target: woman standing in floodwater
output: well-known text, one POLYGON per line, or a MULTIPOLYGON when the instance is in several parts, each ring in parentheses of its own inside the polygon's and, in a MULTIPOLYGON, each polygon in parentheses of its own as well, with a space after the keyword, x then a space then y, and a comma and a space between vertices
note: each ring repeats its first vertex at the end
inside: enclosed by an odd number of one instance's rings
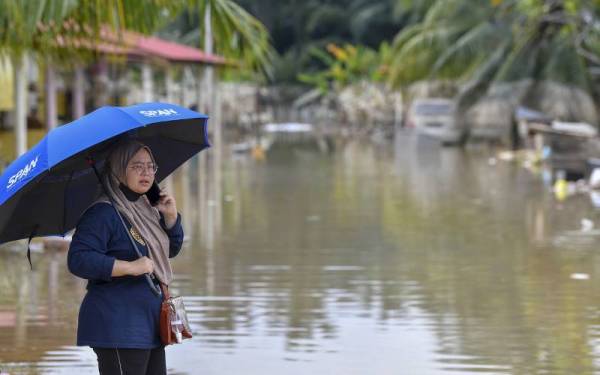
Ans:
POLYGON ((84 213, 78 222, 68 254, 68 268, 75 275, 88 280, 87 291, 80 307, 76 345, 92 347, 97 356, 100 374, 166 374, 165 350, 159 335, 159 319, 162 296, 156 296, 147 284, 144 274, 153 272, 161 282, 168 286, 172 279, 172 272, 169 259, 179 254, 183 240, 181 218, 177 211, 175 199, 161 191, 160 196, 153 197, 150 193, 157 188, 154 179, 157 168, 150 148, 136 141, 128 140, 117 145, 109 155, 103 177, 106 193, 110 195, 143 257, 139 259, 124 227, 106 195, 101 196, 84 213))

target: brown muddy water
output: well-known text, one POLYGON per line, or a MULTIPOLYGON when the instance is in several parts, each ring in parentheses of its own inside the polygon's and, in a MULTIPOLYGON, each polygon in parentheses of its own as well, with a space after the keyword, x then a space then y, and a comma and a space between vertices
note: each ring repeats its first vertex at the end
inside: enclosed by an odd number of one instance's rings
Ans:
MULTIPOLYGON (((442 149, 401 134, 395 143, 377 146, 366 142, 341 143, 334 152, 324 154, 310 144, 275 143, 263 162, 252 160, 249 156, 225 157, 220 186, 215 185, 208 176, 197 185, 194 165, 176 175, 173 182, 189 239, 174 265, 176 276, 173 289, 185 299, 195 338, 166 349, 169 374, 590 374, 600 372, 600 230, 581 230, 583 218, 600 227, 600 214, 587 194, 557 202, 539 177, 511 163, 490 160, 491 150, 442 149), (223 200, 209 199, 216 187, 221 188, 223 200)), ((6 249, 0 253, 0 371, 16 374, 97 374, 94 352, 88 348, 74 346, 78 307, 85 292, 85 282, 67 273, 65 252, 34 252, 34 271, 29 271, 24 249, 6 249)))

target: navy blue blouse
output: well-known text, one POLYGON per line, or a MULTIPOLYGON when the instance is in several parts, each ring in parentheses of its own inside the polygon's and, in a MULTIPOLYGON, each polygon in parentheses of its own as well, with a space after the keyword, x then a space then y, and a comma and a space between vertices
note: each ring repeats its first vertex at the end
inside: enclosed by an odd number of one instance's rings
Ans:
MULTIPOLYGON (((77 345, 104 348, 127 348, 150 349, 161 345, 159 333, 159 318, 162 296, 156 296, 149 287, 144 276, 131 276, 111 277, 114 260, 132 261, 138 258, 126 232, 112 206, 107 203, 97 203, 86 211, 77 225, 68 253, 68 267, 71 273, 81 278, 88 279, 87 292, 80 307, 77 337, 77 345)), ((184 236, 179 213, 175 225, 167 230, 161 213, 161 224, 170 239, 170 258, 176 256, 180 251, 184 236)), ((137 246, 143 255, 148 256, 148 248, 138 241, 137 246)), ((130 225, 124 216, 129 231, 130 225)))

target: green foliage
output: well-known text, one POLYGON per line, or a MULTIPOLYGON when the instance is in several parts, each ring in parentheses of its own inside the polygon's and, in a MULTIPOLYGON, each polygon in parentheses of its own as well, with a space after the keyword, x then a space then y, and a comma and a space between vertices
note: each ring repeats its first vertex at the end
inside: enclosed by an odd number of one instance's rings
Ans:
POLYGON ((382 43, 378 51, 362 46, 355 46, 347 44, 342 47, 330 43, 327 47, 328 53, 320 49, 312 49, 311 53, 327 67, 325 70, 310 74, 306 73, 299 75, 298 79, 302 82, 313 85, 325 92, 332 86, 341 87, 364 80, 368 80, 376 82, 384 80, 386 76, 386 67, 385 63, 390 55, 390 46, 386 43, 382 43))
MULTIPOLYGON (((265 75, 269 75, 275 53, 271 44, 269 33, 261 22, 232 0, 181 0, 186 4, 186 8, 167 24, 159 33, 162 37, 199 48, 205 48, 205 14, 209 11, 214 45, 214 53, 221 55, 234 62, 231 66, 243 76, 253 77, 252 72, 259 72, 265 75)), ((225 74, 229 76, 233 73, 229 71, 225 74)))
POLYGON ((204 37, 204 13, 210 10, 215 52, 224 56, 237 64, 255 71, 268 69, 273 53, 269 40, 268 33, 262 24, 232 0, 35 0, 0 1, 0 52, 19 56, 25 51, 38 52, 48 58, 60 59, 62 63, 67 63, 75 57, 93 57, 93 49, 88 47, 92 44, 105 41, 106 37, 102 34, 108 29, 115 35, 120 36, 122 30, 130 30, 150 34, 174 20, 175 25, 185 29, 185 35, 176 35, 199 47, 203 47, 204 37))
POLYGON ((364 46, 377 49, 382 42, 390 39, 401 29, 407 18, 405 13, 411 10, 396 8, 396 0, 267 0, 239 0, 239 4, 260 19, 271 33, 273 44, 277 52, 273 64, 272 82, 297 83, 299 75, 312 75, 329 67, 312 52, 316 49, 325 50, 328 44, 343 45, 347 44, 364 46))
MULTIPOLYGON (((147 32, 153 31, 170 11, 178 9, 177 2, 166 0, 109 0, 101 2, 93 0, 42 0, 38 1, 22 0, 0 1, 0 50, 6 53, 19 55, 25 51, 41 52, 47 55, 59 54, 66 49, 74 47, 74 41, 101 39, 101 30, 107 28, 117 31, 127 29, 136 31, 147 32)), ((70 50, 71 54, 76 54, 77 50, 70 50)))
MULTIPOLYGON (((238 61, 246 67, 254 71, 262 70, 264 74, 268 74, 268 68, 274 52, 271 47, 268 32, 261 22, 232 0, 189 0, 191 6, 196 5, 198 14, 203 16, 209 6, 216 52, 238 61)), ((199 34, 202 41, 204 40, 204 28, 202 22, 197 30, 191 31, 199 34)), ((205 47, 203 42, 201 46, 205 47)))
POLYGON ((483 79, 486 84, 496 81, 515 81, 528 78, 536 80, 547 79, 591 90, 589 68, 598 63, 599 50, 598 4, 580 0, 551 1, 547 0, 438 0, 430 2, 420 21, 413 26, 404 29, 397 35, 393 46, 394 56, 390 70, 390 81, 396 85, 408 84, 417 80, 446 78, 465 82, 483 79), (498 57, 499 50, 505 52, 498 57))

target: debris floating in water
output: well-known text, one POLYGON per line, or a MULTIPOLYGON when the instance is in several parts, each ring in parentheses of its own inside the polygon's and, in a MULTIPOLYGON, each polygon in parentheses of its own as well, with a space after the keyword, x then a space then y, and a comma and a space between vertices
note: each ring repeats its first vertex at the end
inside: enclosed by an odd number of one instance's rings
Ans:
POLYGON ((594 227, 594 222, 591 220, 586 218, 582 218, 584 219, 581 219, 581 230, 582 232, 586 232, 591 231, 594 227))
POLYGON ((583 273, 574 273, 570 275, 571 279, 578 280, 587 280, 590 278, 589 274, 583 273))

